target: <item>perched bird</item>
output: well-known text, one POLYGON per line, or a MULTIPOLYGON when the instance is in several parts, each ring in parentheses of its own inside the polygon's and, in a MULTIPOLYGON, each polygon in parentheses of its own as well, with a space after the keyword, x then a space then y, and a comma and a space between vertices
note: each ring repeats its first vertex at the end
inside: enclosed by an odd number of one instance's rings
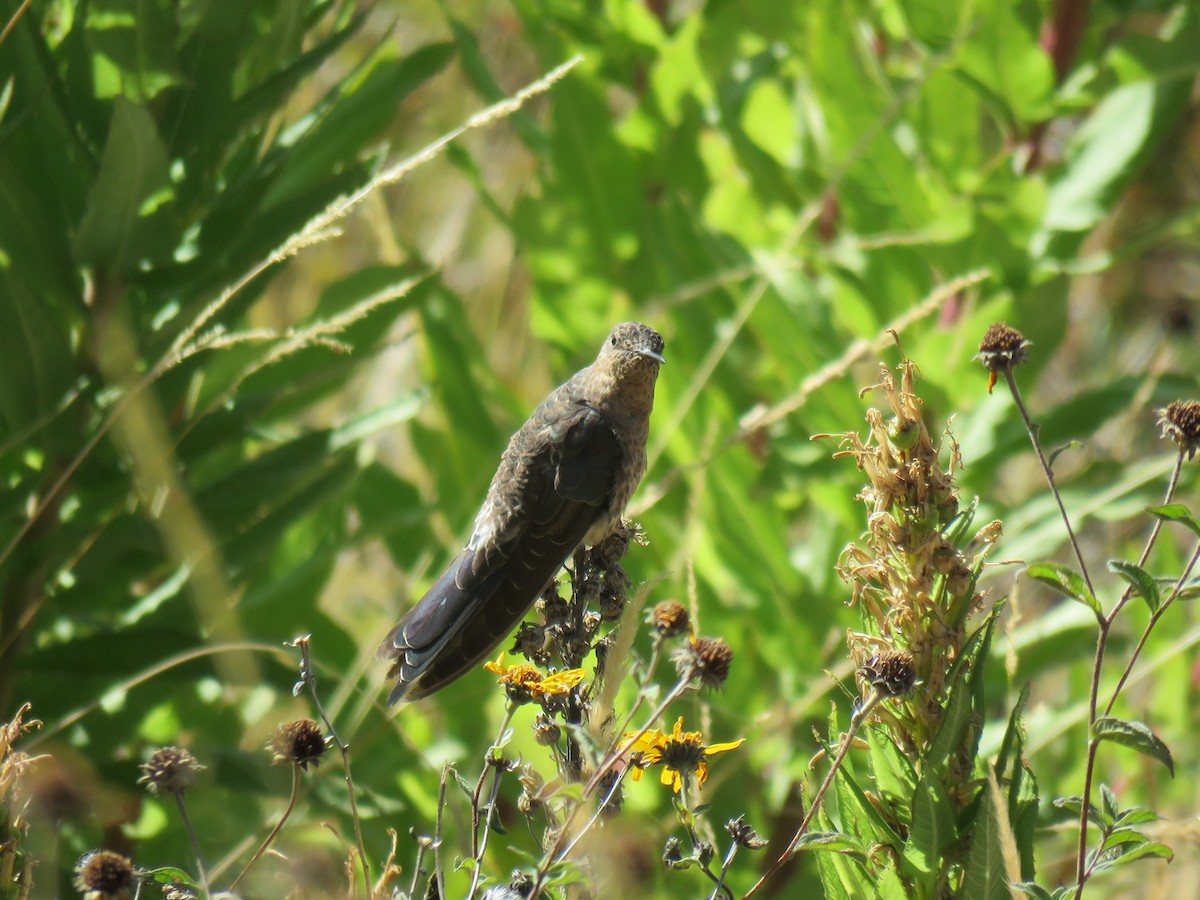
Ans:
POLYGON ((437 691, 480 663, 517 625, 566 560, 581 545, 596 545, 613 531, 645 470, 649 417, 664 344, 661 334, 643 324, 628 322, 615 325, 594 361, 552 392, 511 438, 477 517, 469 541, 450 566, 383 641, 377 656, 392 663, 387 677, 397 677, 387 703, 418 699, 437 691))

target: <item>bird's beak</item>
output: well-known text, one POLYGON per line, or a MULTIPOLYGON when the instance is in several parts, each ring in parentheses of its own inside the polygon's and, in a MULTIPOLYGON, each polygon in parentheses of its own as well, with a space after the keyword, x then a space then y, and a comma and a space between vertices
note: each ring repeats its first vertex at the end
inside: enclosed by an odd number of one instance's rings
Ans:
POLYGON ((644 357, 654 361, 660 365, 664 365, 666 362, 665 358, 660 354, 648 349, 640 349, 635 352, 644 357))

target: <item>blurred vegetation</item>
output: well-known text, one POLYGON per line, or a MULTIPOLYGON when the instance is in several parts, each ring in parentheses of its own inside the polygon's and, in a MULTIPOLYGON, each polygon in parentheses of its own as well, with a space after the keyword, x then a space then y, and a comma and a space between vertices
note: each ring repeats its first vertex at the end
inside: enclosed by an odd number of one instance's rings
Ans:
MULTIPOLYGON (((861 473, 812 434, 862 431, 880 361, 914 360, 930 433, 951 417, 962 457, 958 491, 1005 528, 979 586, 1007 604, 988 654, 981 759, 993 757, 1024 685, 1025 755, 1039 785, 1036 879, 1047 887, 1074 879, 1077 820, 1050 800, 1082 793, 1095 627, 1089 611, 1020 576, 1018 561, 1071 560, 1062 523, 1011 401, 972 359, 988 323, 1005 319, 1034 343, 1019 376, 1054 470, 1107 609, 1125 586, 1102 561, 1135 559, 1177 454, 1158 438, 1154 409, 1197 393, 1196 315, 1200 294, 1200 8, 1186 0, 804 3, 644 0, 353 4, 339 0, 173 3, 163 0, 1 0, 0 64, 0 696, 0 720, 27 704, 44 726, 15 745, 44 759, 21 767, 27 797, 15 831, 38 896, 70 895, 75 859, 98 846, 197 875, 174 805, 137 787, 138 767, 160 744, 185 745, 202 765, 187 805, 213 883, 227 886, 281 814, 290 781, 264 748, 280 722, 317 715, 309 694, 293 695, 300 655, 284 643, 308 633, 318 693, 350 755, 364 845, 376 878, 397 832, 398 887, 409 885, 419 835, 433 834, 445 761, 472 783, 505 715, 504 693, 484 671, 392 716, 384 708, 377 642, 461 545, 507 438, 549 388, 588 361, 613 322, 636 317, 662 331, 668 344, 651 427, 650 469, 631 511, 649 538, 623 562, 636 584, 657 579, 649 600, 680 599, 703 634, 723 636, 736 653, 725 689, 677 704, 705 735, 747 742, 714 762, 704 793, 713 823, 742 814, 764 835, 787 842, 816 741, 813 725, 847 720, 854 675, 844 633, 860 621, 835 570, 843 548, 866 530, 861 473), (552 85, 424 157, 420 151, 580 53, 583 60, 552 85)), ((1105 744, 1095 773, 1126 805, 1153 804, 1174 859, 1117 871, 1093 890, 1167 896, 1195 881, 1196 617, 1193 604, 1178 604, 1151 637, 1115 714, 1145 722, 1175 751, 1175 779, 1145 757, 1105 744)), ((354 826, 338 761, 305 773, 300 800, 276 846, 240 887, 243 896, 344 894, 354 826)), ((594 866, 633 896, 701 896, 713 886, 659 861, 673 822, 668 795, 651 777, 628 787, 620 822, 591 848, 594 866)), ((541 852, 506 783, 485 872, 501 882, 541 852)), ((1189 554, 1187 530, 1168 526, 1146 569, 1178 576, 1189 554)), ((444 831, 447 860, 466 852, 470 810, 452 781, 444 831)), ((781 896, 838 895, 806 853, 781 896)), ((1126 660, 1150 614, 1134 604, 1115 626, 1108 652, 1126 660)), ((520 709, 508 753, 546 765, 520 709)), ((743 893, 766 862, 746 852, 728 880, 743 893)), ((1177 498, 1194 506, 1195 466, 1185 466, 1177 498)), ((470 875, 450 870, 447 896, 464 896, 470 875)))

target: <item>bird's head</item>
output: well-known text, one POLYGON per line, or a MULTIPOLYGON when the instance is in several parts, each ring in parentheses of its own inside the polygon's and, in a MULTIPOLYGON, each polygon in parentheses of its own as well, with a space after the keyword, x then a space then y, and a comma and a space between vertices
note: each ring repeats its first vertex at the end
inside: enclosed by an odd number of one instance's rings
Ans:
POLYGON ((656 369, 666 361, 663 356, 664 342, 663 337, 655 330, 643 324, 635 322, 623 322, 613 328, 601 349, 600 359, 609 359, 615 362, 619 359, 626 363, 635 362, 644 365, 648 362, 656 369))

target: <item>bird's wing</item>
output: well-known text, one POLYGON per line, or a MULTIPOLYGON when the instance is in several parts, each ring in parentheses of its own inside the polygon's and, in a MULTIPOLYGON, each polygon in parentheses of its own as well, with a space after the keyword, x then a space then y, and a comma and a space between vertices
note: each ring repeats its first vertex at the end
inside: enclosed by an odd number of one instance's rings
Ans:
POLYGON ((514 628, 600 515, 605 515, 624 452, 611 426, 600 412, 579 403, 568 420, 538 431, 532 446, 523 449, 520 471, 513 473, 516 496, 505 499, 505 508, 479 518, 473 538, 441 577, 386 639, 379 655, 396 660, 392 671, 399 678, 388 700, 417 699, 450 682, 482 660, 514 628))

